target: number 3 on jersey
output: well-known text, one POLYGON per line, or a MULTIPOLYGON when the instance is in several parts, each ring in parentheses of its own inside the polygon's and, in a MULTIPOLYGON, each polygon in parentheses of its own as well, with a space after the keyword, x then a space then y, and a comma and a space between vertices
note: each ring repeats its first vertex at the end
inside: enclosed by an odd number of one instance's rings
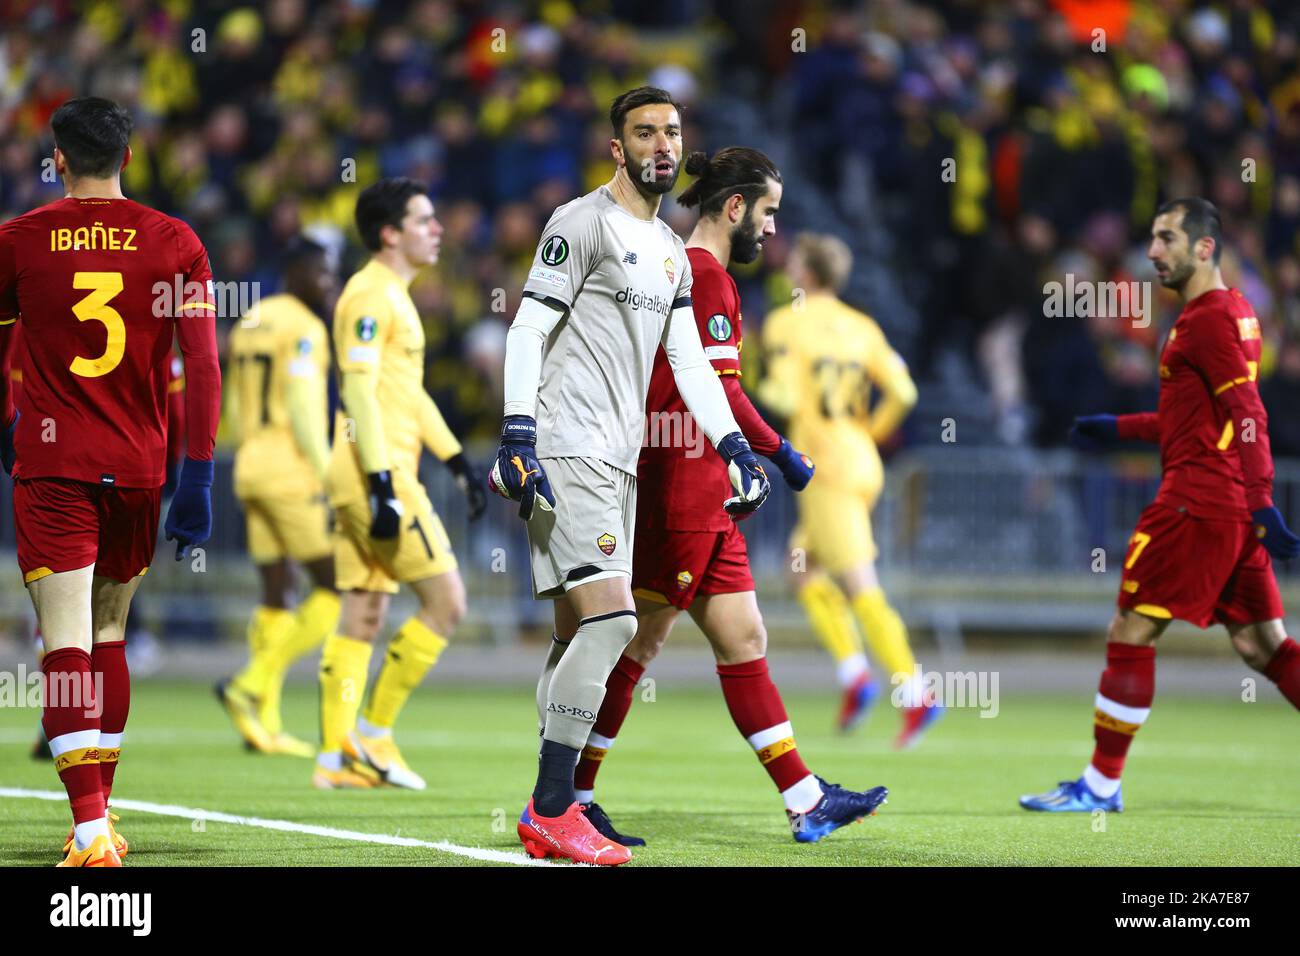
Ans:
POLYGON ((121 272, 76 272, 73 277, 73 288, 92 290, 87 295, 73 306, 72 311, 79 321, 98 321, 104 325, 107 333, 105 350, 99 357, 91 359, 76 356, 69 367, 73 374, 90 378, 103 376, 114 369, 122 360, 125 348, 125 326, 122 317, 108 302, 123 291, 123 281, 121 272))

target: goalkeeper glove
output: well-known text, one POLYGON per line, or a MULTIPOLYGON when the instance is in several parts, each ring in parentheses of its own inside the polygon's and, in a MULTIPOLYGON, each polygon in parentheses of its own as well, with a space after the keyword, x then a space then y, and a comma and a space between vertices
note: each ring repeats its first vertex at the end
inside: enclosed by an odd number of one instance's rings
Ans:
POLYGON ((376 540, 392 540, 400 534, 400 521, 404 509, 393 488, 391 470, 384 470, 367 475, 369 487, 369 502, 372 518, 368 536, 376 540))
POLYGON ((1287 526, 1281 514, 1276 507, 1271 506, 1252 512, 1252 519, 1255 524, 1256 535, 1271 556, 1280 560, 1289 560, 1300 556, 1300 539, 1287 526))
POLYGON ((1085 451, 1097 451, 1119 440, 1117 417, 1109 414, 1095 415, 1076 417, 1068 435, 1069 443, 1075 448, 1085 451))
POLYGON ((548 479, 536 456, 536 423, 534 417, 523 415, 513 415, 505 417, 498 455, 489 475, 489 485, 497 494, 520 503, 519 514, 524 521, 530 520, 537 504, 546 512, 553 512, 556 501, 548 479))
POLYGON ((13 421, 0 429, 0 460, 6 473, 11 475, 16 458, 14 443, 14 436, 21 413, 15 408, 13 421))
POLYGON ((189 552, 191 547, 204 543, 210 537, 212 526, 211 493, 214 465, 212 460, 197 460, 187 457, 182 466, 177 486, 170 505, 165 524, 166 539, 177 541, 176 561, 182 560, 189 552))
POLYGON ((728 476, 737 494, 724 502, 724 508, 735 520, 741 520, 758 509, 770 492, 770 483, 756 456, 740 432, 733 432, 724 437, 717 445, 716 450, 727 463, 728 476))
POLYGON ((788 440, 783 438, 779 449, 768 457, 781 472, 788 486, 795 491, 802 491, 807 485, 815 473, 815 466, 808 456, 795 450, 788 440))
POLYGON ((446 465, 454 474, 456 483, 468 500, 470 521, 478 519, 483 513, 486 507, 486 496, 479 473, 470 464, 462 452, 446 460, 446 465))

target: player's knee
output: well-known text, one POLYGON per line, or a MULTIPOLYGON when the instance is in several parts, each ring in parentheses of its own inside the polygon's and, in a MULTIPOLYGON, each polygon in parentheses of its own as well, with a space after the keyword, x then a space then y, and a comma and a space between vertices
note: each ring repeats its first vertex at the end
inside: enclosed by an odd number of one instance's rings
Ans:
POLYGON ((626 651, 636 637, 638 625, 638 618, 634 612, 629 611, 609 617, 599 616, 583 620, 575 639, 584 642, 585 646, 600 645, 602 655, 608 658, 610 669, 626 651))
POLYGON ((643 666, 647 666, 655 659, 666 643, 668 636, 667 632, 658 633, 647 630, 638 630, 634 637, 624 650, 623 654, 643 666))
POLYGON ((434 606, 422 608, 419 616, 430 629, 445 636, 453 632, 467 614, 467 602, 463 592, 449 597, 434 606))
POLYGON ((1263 672, 1272 656, 1270 651, 1263 647, 1255 635, 1246 630, 1230 636, 1235 650, 1247 665, 1258 672, 1263 672))
POLYGON ((1117 612, 1111 620, 1107 634, 1108 641, 1118 643, 1139 646, 1151 645, 1160 634, 1160 628, 1152 621, 1140 615, 1117 612))
POLYGON ((421 604, 420 616, 431 629, 444 636, 451 633, 465 617, 468 611, 466 590, 458 581, 450 581, 446 586, 440 587, 433 593, 428 594, 421 604))
POLYGON ((765 656, 767 644, 767 631, 760 620, 740 631, 724 643, 715 643, 715 656, 719 664, 737 664, 759 659, 765 656))

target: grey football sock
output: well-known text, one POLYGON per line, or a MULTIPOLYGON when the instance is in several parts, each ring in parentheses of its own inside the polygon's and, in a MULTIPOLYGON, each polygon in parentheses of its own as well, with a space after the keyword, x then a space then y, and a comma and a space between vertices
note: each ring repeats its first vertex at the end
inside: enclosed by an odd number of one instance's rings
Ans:
POLYGON ((536 687, 536 700, 539 722, 539 736, 544 732, 546 717, 547 696, 554 671, 559 663, 570 643, 559 640, 557 635, 553 633, 545 662, 536 687))
POLYGON ((565 653, 554 670, 548 690, 543 738, 580 750, 585 746, 605 694, 605 683, 619 658, 636 633, 637 619, 634 611, 626 610, 584 619, 565 653))

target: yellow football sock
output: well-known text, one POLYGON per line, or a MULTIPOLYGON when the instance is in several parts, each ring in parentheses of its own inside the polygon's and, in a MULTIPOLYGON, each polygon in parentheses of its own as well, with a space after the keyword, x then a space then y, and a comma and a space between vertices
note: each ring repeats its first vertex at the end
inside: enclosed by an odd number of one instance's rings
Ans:
POLYGON ((239 689, 256 698, 264 698, 274 679, 279 649, 294 622, 294 614, 290 610, 259 605, 255 609, 247 630, 250 655, 248 663, 232 681, 239 689))
POLYGON ((339 751, 343 740, 353 728, 365 688, 372 648, 371 644, 338 634, 332 634, 325 640, 320 664, 321 752, 334 752, 339 751))
POLYGON ((367 722, 377 727, 391 728, 395 724, 398 714, 412 692, 436 662, 449 642, 413 616, 401 625, 389 644, 384 665, 373 687, 364 715, 367 722))
POLYGON ((874 657, 891 676, 902 673, 912 677, 915 665, 915 660, 910 647, 905 623, 889 603, 882 589, 877 587, 863 591, 854 597, 852 605, 868 645, 874 657))
POLYGON ((285 642, 283 650, 284 665, 286 670, 297 659, 313 650, 335 631, 339 618, 341 603, 339 595, 334 591, 323 588, 314 588, 298 607, 295 616, 295 627, 285 642))
POLYGON ((267 675, 259 715, 264 727, 274 736, 284 729, 279 705, 286 673, 295 661, 322 643, 337 627, 341 601, 337 594, 331 590, 318 588, 312 591, 293 614, 292 624, 276 642, 269 641, 267 675))
POLYGON ((837 664, 863 651, 861 640, 847 599, 838 586, 826 575, 817 575, 808 580, 799 590, 797 596, 806 613, 815 634, 837 664))

